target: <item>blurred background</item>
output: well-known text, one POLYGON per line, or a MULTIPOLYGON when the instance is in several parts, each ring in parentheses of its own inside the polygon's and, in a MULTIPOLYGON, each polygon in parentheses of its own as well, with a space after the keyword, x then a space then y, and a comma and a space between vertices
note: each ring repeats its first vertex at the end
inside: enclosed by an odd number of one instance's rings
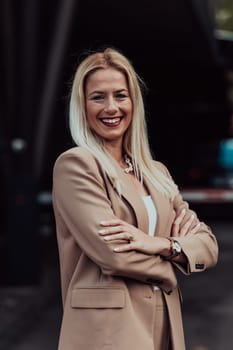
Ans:
POLYGON ((0 0, 0 43, 1 47, 0 64, 1 79, 0 92, 0 211, 0 350, 56 350, 62 313, 60 294, 59 267, 54 220, 51 202, 52 172, 54 161, 61 152, 73 146, 68 129, 68 105, 71 83, 76 67, 86 53, 104 46, 112 46, 121 50, 130 60, 147 85, 148 91, 144 94, 151 147, 156 158, 166 164, 186 199, 199 216, 213 228, 220 245, 220 259, 216 268, 205 273, 184 279, 179 275, 184 297, 184 322, 188 350, 212 350, 233 349, 232 327, 233 323, 233 285, 232 280, 233 246, 233 0, 143 0, 94 1, 90 0, 0 0))

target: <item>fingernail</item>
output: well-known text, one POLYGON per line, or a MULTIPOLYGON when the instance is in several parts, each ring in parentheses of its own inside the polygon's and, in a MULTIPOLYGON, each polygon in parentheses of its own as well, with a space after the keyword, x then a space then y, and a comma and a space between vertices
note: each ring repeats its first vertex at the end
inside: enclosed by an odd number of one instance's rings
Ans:
POLYGON ((119 251, 119 248, 117 247, 112 250, 116 251, 119 251))
POLYGON ((100 225, 105 225, 106 223, 106 221, 100 221, 100 225))
POLYGON ((181 213, 183 214, 187 211, 185 210, 187 209, 183 208, 181 213))
POLYGON ((106 232, 104 231, 106 230, 102 229, 97 232, 100 234, 104 234, 106 232))
POLYGON ((103 238, 105 239, 103 240, 107 241, 111 238, 108 236, 107 236, 103 238))

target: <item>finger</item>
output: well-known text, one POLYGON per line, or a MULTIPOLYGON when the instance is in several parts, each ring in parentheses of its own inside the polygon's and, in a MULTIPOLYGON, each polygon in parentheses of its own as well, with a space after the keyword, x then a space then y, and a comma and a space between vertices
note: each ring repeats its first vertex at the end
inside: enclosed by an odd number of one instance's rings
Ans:
POLYGON ((104 239, 105 241, 120 240, 125 240, 130 241, 132 240, 131 235, 132 234, 126 233, 122 233, 118 234, 114 234, 105 236, 104 239))
POLYGON ((178 233, 180 228, 180 224, 182 221, 186 213, 186 210, 187 209, 183 208, 176 218, 173 223, 171 235, 174 236, 178 236, 178 233))
POLYGON ((190 218, 183 226, 180 231, 180 236, 185 236, 189 231, 190 230, 193 223, 194 218, 195 218, 193 214, 192 214, 190 218))
POLYGON ((201 224, 199 222, 195 227, 191 229, 189 233, 192 234, 194 234, 198 232, 200 228, 201 224))
POLYGON ((171 232, 171 236, 176 237, 178 236, 179 229, 179 225, 175 225, 173 224, 171 232))
POLYGON ((118 253, 130 251, 135 250, 134 244, 133 243, 129 243, 126 245, 124 244, 120 246, 115 247, 113 250, 114 252, 118 253))
POLYGON ((184 207, 179 214, 177 216, 174 222, 174 224, 178 224, 179 225, 182 221, 185 216, 186 212, 186 210, 184 207))
POLYGON ((126 229, 121 226, 116 226, 110 227, 108 226, 107 228, 101 229, 97 232, 102 236, 111 235, 118 233, 122 233, 126 229))
POLYGON ((118 219, 113 219, 111 220, 104 220, 100 221, 100 225, 105 227, 108 226, 117 226, 122 225, 125 223, 122 220, 118 219))
POLYGON ((182 227, 180 230, 180 236, 185 236, 189 231, 190 230, 193 223, 194 217, 194 215, 191 215, 191 216, 188 220, 182 227))
POLYGON ((179 224, 178 224, 174 222, 172 226, 172 229, 171 236, 175 236, 174 237, 178 236, 179 228, 180 228, 179 224))

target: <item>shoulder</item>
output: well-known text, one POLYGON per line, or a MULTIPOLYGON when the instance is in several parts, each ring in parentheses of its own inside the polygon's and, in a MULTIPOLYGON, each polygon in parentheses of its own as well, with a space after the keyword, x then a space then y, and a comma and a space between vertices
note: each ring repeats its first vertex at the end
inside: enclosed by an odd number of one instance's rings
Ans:
POLYGON ((153 160, 153 164, 155 168, 156 166, 156 169, 160 170, 165 176, 170 177, 171 177, 170 173, 169 173, 168 169, 165 165, 165 164, 159 161, 153 160))
POLYGON ((71 148, 59 155, 55 162, 55 166, 65 161, 72 159, 78 161, 86 161, 87 163, 91 161, 91 162, 95 162, 96 160, 94 156, 90 151, 83 147, 74 147, 72 148, 71 148))
POLYGON ((72 168, 86 171, 89 169, 93 168, 93 170, 96 170, 99 166, 98 167, 98 162, 97 160, 91 152, 85 148, 81 147, 75 147, 71 148, 59 155, 55 162, 54 167, 54 173, 58 172, 61 169, 68 168, 72 168))

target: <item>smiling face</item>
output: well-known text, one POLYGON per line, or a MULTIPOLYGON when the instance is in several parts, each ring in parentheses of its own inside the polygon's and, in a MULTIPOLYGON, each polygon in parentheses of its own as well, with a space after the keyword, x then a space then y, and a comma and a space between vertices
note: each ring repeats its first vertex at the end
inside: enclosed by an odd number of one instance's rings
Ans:
POLYGON ((130 96, 127 82, 124 74, 116 69, 110 67, 105 69, 99 69, 91 74, 87 79, 85 89, 85 102, 86 114, 89 126, 98 136, 102 138, 104 143, 112 143, 122 148, 123 137, 131 122, 132 118, 132 109, 133 111, 132 101, 130 96))

